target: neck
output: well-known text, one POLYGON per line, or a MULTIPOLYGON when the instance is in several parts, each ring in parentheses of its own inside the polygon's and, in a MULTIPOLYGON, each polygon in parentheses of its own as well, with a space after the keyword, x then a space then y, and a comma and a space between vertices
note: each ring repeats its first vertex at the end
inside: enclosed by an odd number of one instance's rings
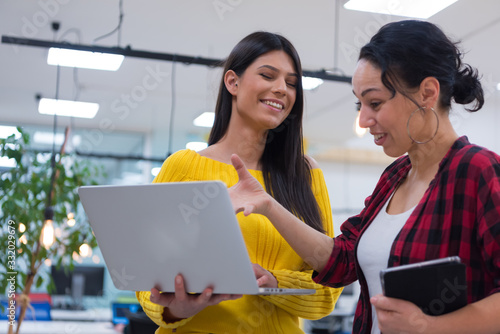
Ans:
POLYGON ((437 171, 440 163, 458 137, 457 135, 449 123, 449 127, 445 125, 442 130, 438 132, 434 139, 425 144, 414 144, 413 149, 408 152, 412 167, 408 177, 418 179, 432 179, 437 171))
POLYGON ((259 133, 248 128, 238 128, 230 126, 226 134, 216 143, 199 153, 212 159, 229 164, 231 164, 231 154, 237 154, 242 160, 248 169, 261 170, 260 160, 264 152, 267 136, 267 132, 261 132, 259 133))

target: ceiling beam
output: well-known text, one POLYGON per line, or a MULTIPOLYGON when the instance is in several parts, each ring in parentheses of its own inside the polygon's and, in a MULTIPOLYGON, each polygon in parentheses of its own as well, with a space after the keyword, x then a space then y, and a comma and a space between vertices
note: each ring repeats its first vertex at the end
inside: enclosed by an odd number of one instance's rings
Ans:
MULTIPOLYGON (((213 67, 219 67, 223 65, 224 60, 220 59, 208 58, 175 54, 135 50, 129 47, 124 48, 118 47, 108 47, 93 45, 87 45, 67 43, 50 41, 24 38, 11 36, 2 36, 2 43, 48 48, 59 48, 83 51, 98 52, 122 55, 126 57, 132 57, 157 60, 169 61, 173 61, 186 64, 195 64, 213 67)), ((334 75, 329 73, 325 70, 312 71, 303 69, 303 75, 332 81, 350 83, 352 78, 348 76, 334 75)))

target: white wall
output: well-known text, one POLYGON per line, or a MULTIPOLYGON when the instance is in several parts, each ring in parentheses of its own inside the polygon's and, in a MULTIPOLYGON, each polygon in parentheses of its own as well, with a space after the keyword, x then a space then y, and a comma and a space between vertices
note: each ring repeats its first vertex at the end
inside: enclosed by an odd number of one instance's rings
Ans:
POLYGON ((323 171, 329 194, 332 209, 334 229, 337 236, 340 232, 339 227, 347 218, 360 212, 364 206, 364 199, 371 194, 383 171, 388 166, 384 165, 364 165, 352 163, 347 163, 331 162, 318 160, 318 164, 323 171))

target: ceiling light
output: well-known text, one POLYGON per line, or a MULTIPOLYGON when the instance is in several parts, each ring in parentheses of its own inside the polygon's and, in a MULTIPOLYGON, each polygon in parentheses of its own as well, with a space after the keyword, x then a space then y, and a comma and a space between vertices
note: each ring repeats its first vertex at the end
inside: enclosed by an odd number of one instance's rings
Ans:
POLYGON ((496 86, 496 88, 499 92, 500 90, 500 84, 499 82, 496 86))
POLYGON ((214 112, 205 112, 203 113, 195 119, 194 119, 193 123, 195 126, 206 127, 212 127, 214 122, 215 114, 214 112))
POLYGON ((0 138, 6 139, 7 138, 13 134, 14 134, 16 139, 20 137, 21 134, 20 134, 15 126, 8 126, 0 125, 0 138))
POLYGON ((16 167, 16 162, 14 158, 8 158, 7 156, 3 156, 1 157, 0 158, 0 167, 12 168, 16 167))
POLYGON ((347 9, 376 13, 426 19, 456 2, 458 0, 423 0, 419 1, 409 0, 401 0, 397 1, 391 0, 349 0, 343 7, 347 9))
POLYGON ((48 54, 47 63, 50 65, 57 65, 69 67, 75 67, 93 69, 115 71, 119 69, 125 56, 115 54, 85 51, 57 48, 50 48, 48 54))
MULTIPOLYGON (((51 145, 54 144, 58 146, 62 145, 64 141, 65 135, 62 133, 56 133, 55 135, 51 132, 46 132, 36 131, 33 136, 33 142, 35 142, 39 144, 47 144, 51 145)), ((79 146, 81 142, 81 136, 77 135, 73 135, 72 137, 71 135, 71 143, 75 146, 79 146)))
POLYGON ((155 167, 151 169, 151 172, 152 176, 156 177, 159 173, 161 169, 161 167, 155 167))
POLYGON ((303 76, 302 79, 302 85, 304 90, 313 90, 319 86, 323 83, 323 80, 319 78, 309 77, 303 76))
POLYGON ((205 142, 188 142, 186 145, 186 149, 190 149, 195 151, 199 151, 204 149, 208 147, 208 144, 205 142))
POLYGON ((67 116, 71 117, 88 118, 94 118, 99 108, 99 104, 95 103, 75 101, 61 100, 57 100, 45 98, 41 98, 39 102, 39 113, 49 115, 67 116))

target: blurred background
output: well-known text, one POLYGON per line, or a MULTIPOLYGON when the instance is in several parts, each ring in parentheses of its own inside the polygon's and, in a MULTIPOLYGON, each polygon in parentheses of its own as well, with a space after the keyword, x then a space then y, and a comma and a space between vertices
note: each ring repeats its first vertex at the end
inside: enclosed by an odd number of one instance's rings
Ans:
MULTIPOLYGON (((62 144, 65 128, 71 128, 66 151, 103 165, 106 172, 102 184, 138 184, 150 182, 168 154, 187 147, 197 149, 206 145, 211 122, 199 125, 199 117, 214 111, 216 95, 222 73, 218 66, 198 64, 200 59, 223 60, 237 42, 250 33, 261 30, 282 34, 294 44, 301 58, 303 69, 324 79, 305 92, 304 134, 308 153, 316 159, 325 173, 337 232, 344 219, 359 212, 383 170, 390 161, 374 143, 372 136, 355 131, 357 112, 350 82, 359 50, 383 24, 409 18, 401 11, 405 1, 389 1, 384 14, 347 9, 344 0, 284 1, 245 0, 175 1, 145 0, 44 0, 33 1, 0 0, 0 30, 3 41, 0 46, 0 137, 13 132, 13 127, 20 126, 31 135, 33 148, 47 151, 62 144), (48 47, 33 46, 39 41, 46 43, 67 43, 90 46, 116 47, 171 56, 170 60, 125 57, 118 70, 110 71, 48 65, 48 47), (93 118, 58 116, 56 124, 54 116, 40 113, 39 104, 42 100, 55 99, 98 103, 98 110, 93 118), (193 61, 180 60, 185 56, 193 61)), ((487 99, 483 109, 474 114, 466 113, 462 106, 453 105, 450 116, 458 135, 466 134, 471 142, 485 146, 500 154, 500 67, 498 63, 500 51, 500 2, 495 0, 458 0, 432 16, 423 19, 437 24, 454 40, 460 42, 465 61, 478 68, 487 99)), ((428 8, 433 1, 408 1, 415 9, 428 8)), ((106 301, 116 299, 116 292, 110 285, 106 301)), ((350 311, 356 298, 345 298, 343 302, 350 311)), ((7 168, 10 162, 2 160, 1 164, 7 168)))

